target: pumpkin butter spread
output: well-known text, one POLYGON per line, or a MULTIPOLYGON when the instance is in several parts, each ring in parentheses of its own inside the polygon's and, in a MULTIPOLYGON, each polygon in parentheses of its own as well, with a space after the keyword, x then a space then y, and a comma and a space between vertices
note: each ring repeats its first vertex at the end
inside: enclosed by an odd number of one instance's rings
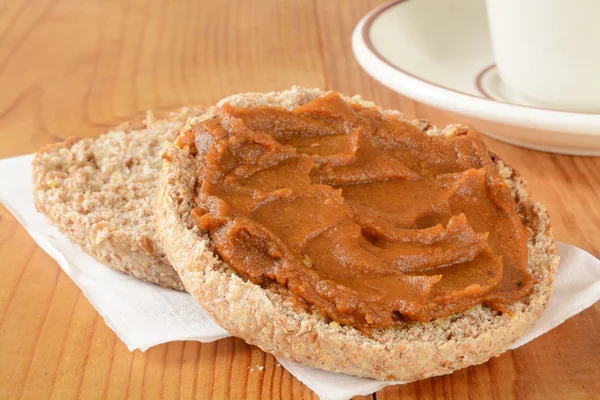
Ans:
POLYGON ((176 145, 189 151, 198 159, 200 172, 193 215, 199 226, 208 232, 216 252, 235 270, 256 284, 285 287, 310 307, 318 309, 333 320, 368 332, 372 328, 388 327, 402 321, 426 321, 462 312, 480 303, 505 312, 510 304, 522 298, 531 291, 533 280, 526 270, 528 261, 527 230, 522 226, 509 190, 480 136, 467 130, 451 137, 427 136, 408 122, 384 116, 376 110, 348 104, 335 92, 291 110, 274 107, 235 108, 226 103, 217 109, 215 118, 192 124, 192 129, 178 137, 176 145))

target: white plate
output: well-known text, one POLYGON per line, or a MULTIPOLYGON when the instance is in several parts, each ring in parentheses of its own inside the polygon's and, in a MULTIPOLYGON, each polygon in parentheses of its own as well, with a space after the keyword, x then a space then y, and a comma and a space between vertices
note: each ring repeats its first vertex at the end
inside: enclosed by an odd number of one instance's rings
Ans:
POLYGON ((538 150, 577 155, 600 155, 600 114, 568 112, 538 107, 525 101, 503 83, 494 68, 484 0, 395 0, 384 4, 368 13, 355 28, 353 36, 353 50, 358 61, 365 70, 381 83, 400 93, 416 100, 445 110, 463 115, 466 123, 490 136, 506 142, 538 150))

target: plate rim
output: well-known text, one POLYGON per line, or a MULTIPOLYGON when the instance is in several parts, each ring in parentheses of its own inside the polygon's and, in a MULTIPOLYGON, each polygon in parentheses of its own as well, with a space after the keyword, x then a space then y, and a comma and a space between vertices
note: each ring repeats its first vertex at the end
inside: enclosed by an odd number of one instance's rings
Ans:
POLYGON ((355 57, 363 69, 378 81, 396 91, 421 102, 443 109, 475 118, 532 129, 556 132, 568 135, 600 136, 600 114, 553 110, 539 107, 518 105, 481 97, 443 86, 426 80, 400 68, 380 54, 371 40, 370 31, 374 22, 383 14, 390 9, 409 0, 391 0, 371 10, 359 21, 354 30, 352 40, 352 46, 355 57))

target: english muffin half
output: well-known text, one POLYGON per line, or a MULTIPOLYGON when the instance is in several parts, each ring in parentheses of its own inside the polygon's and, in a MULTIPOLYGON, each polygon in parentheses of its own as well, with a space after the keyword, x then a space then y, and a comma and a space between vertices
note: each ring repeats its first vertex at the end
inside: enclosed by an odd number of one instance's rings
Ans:
POLYGON ((198 108, 183 108, 162 119, 155 119, 153 112, 148 112, 144 120, 128 122, 96 138, 72 139, 43 147, 34 158, 33 165, 34 200, 37 209, 73 241, 81 246, 89 254, 104 263, 139 279, 173 289, 185 290, 177 274, 171 266, 158 242, 154 226, 153 206, 157 178, 160 170, 162 153, 165 141, 173 141, 188 119, 203 112, 198 108))
MULTIPOLYGON (((293 134, 295 126, 282 124, 262 114, 250 124, 227 117, 238 110, 267 106, 290 111, 329 94, 322 90, 297 88, 272 94, 250 93, 228 97, 206 113, 189 121, 177 141, 166 150, 159 185, 156 213, 158 234, 163 248, 186 288, 224 329, 232 334, 275 355, 313 367, 367 378, 410 381, 448 373, 468 366, 482 363, 506 350, 533 325, 543 311, 551 294, 558 261, 557 249, 552 237, 549 217, 544 207, 530 198, 523 179, 497 156, 486 149, 484 155, 459 152, 452 156, 468 160, 482 157, 488 160, 511 202, 510 210, 527 232, 523 243, 526 260, 524 268, 531 279, 526 295, 504 307, 495 306, 493 295, 479 304, 426 321, 418 321, 419 317, 437 314, 412 314, 405 308, 391 314, 392 323, 379 323, 376 314, 362 313, 367 305, 336 304, 336 296, 328 298, 329 303, 318 300, 327 294, 327 289, 316 296, 297 283, 293 274, 281 275, 273 272, 279 265, 257 274, 254 268, 265 254, 279 263, 289 251, 293 253, 294 242, 275 239, 266 246, 260 241, 249 241, 251 249, 238 258, 235 246, 224 246, 222 231, 211 230, 214 224, 226 224, 225 220, 214 219, 206 223, 204 215, 217 212, 227 213, 232 208, 243 209, 246 203, 230 196, 230 203, 213 200, 205 192, 206 171, 200 169, 208 156, 211 160, 237 148, 246 139, 256 140, 255 145, 235 157, 261 158, 261 146, 275 146, 286 157, 294 157, 294 151, 286 147, 287 136, 275 143, 267 137, 253 134, 252 130, 273 130, 293 134), (202 136, 208 129, 213 138, 229 137, 228 150, 222 142, 202 136), (245 130, 245 137, 235 138, 235 129, 245 130), (354 321, 344 313, 350 309, 358 316, 354 321), (221 118, 221 126, 205 122, 221 118), (199 207, 200 196, 205 203, 199 207), (223 259, 232 260, 231 266, 223 259)), ((467 133, 479 141, 477 135, 460 126, 451 126, 439 131, 424 121, 405 122, 405 128, 420 135, 440 136, 448 140, 467 133)), ((376 118, 404 121, 400 112, 381 109, 357 97, 342 97, 350 106, 376 118)), ((245 174, 251 176, 253 170, 249 167, 235 169, 224 175, 217 171, 210 179, 230 182, 245 174)), ((237 231, 252 239, 266 232, 264 226, 256 225, 256 229, 245 228, 237 231)), ((308 141, 298 153, 314 155, 316 151, 308 141)), ((481 296, 479 283, 464 289, 474 296, 481 296)), ((312 106, 305 114, 319 119, 320 106, 312 106)), ((326 183, 329 169, 319 167, 318 179, 326 183)), ((294 190, 274 188, 272 192, 284 197, 294 190)), ((387 169, 388 179, 395 179, 400 167, 387 169)), ((327 159, 316 156, 315 165, 327 165, 327 159)), ((336 286, 323 278, 320 289, 336 286)), ((305 272, 313 278, 327 270, 317 268, 317 272, 305 272)), ((404 272, 415 266, 392 264, 404 272)), ((307 269, 315 269, 310 257, 304 260, 307 269)), ((369 173, 361 174, 368 180, 372 171, 384 171, 375 165, 369 173)), ((420 229, 429 227, 424 219, 419 219, 420 229)), ((431 168, 435 168, 435 154, 430 154, 431 168)), ((228 185, 212 193, 226 193, 228 185)), ((297 131, 305 138, 314 133, 297 131)), ((254 193, 249 182, 244 191, 254 193)), ((240 214, 232 214, 232 226, 240 214)), ((488 271, 491 279, 497 279, 494 271, 488 271)), ((391 132, 380 132, 389 140, 391 132)), ((518 288, 529 284, 517 281, 518 288)), ((347 294, 349 290, 342 288, 338 293, 347 294)), ((224 166, 232 159, 224 156, 224 166)), ((384 229, 377 232, 384 237, 387 233, 384 229)), ((421 274, 431 275, 425 267, 421 274)), ((337 251, 332 241, 331 252, 337 251)), ((405 175, 417 180, 408 171, 405 175)))

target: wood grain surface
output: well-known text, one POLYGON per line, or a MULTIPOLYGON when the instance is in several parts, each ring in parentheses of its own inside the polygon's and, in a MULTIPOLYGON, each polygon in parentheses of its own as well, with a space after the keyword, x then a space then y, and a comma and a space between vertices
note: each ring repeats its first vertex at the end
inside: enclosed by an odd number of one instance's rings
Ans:
MULTIPOLYGON (((399 108, 409 117, 429 118, 439 126, 458 121, 456 117, 396 95, 365 74, 353 58, 350 43, 352 29, 363 14, 380 2, 376 0, 213 1, 183 0, 0 0, 0 158, 34 152, 42 145, 73 136, 95 136, 123 120, 148 108, 172 108, 186 104, 212 104, 224 96, 239 92, 284 89, 294 85, 333 89, 349 94, 359 94, 387 108, 399 108)), ((317 399, 311 391, 282 368, 273 357, 235 338, 208 344, 176 342, 154 347, 145 353, 128 351, 72 282, 36 244, 5 208, 0 206, 0 398, 57 399, 85 398, 182 399, 317 399)), ((530 344, 485 363, 441 377, 388 388, 365 398, 388 399, 590 399, 600 397, 600 307, 598 303, 530 344)), ((600 158, 572 157, 534 152, 488 139, 489 146, 520 171, 527 180, 534 197, 548 205, 558 240, 569 242, 600 257, 600 158)))

